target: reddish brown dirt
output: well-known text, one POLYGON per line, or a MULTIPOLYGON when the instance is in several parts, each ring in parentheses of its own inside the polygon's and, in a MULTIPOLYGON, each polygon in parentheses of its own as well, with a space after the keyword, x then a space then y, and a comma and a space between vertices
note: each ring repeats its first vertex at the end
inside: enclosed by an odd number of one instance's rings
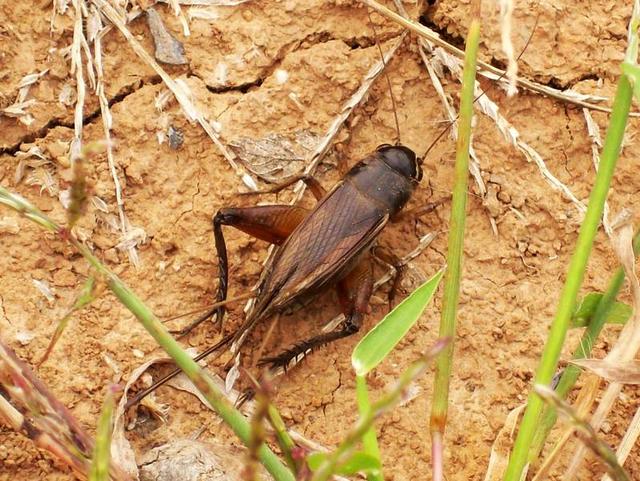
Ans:
MULTIPOLYGON (((483 480, 492 444, 510 411, 524 401, 560 292, 580 221, 576 208, 545 182, 538 170, 502 138, 491 120, 479 114, 473 140, 491 196, 486 208, 473 185, 469 200, 464 269, 446 445, 446 469, 449 480, 483 480), (499 236, 492 233, 489 216, 496 220, 499 236)), ((255 199, 238 196, 242 183, 198 124, 189 124, 174 101, 167 109, 173 125, 184 132, 184 145, 177 151, 157 142, 160 117, 153 100, 164 88, 159 78, 133 52, 115 29, 104 38, 104 64, 113 121, 116 163, 130 223, 145 230, 148 240, 138 248, 142 266, 137 271, 118 247, 119 235, 107 221, 116 214, 115 191, 104 153, 93 156, 87 168, 92 191, 109 205, 109 215, 91 207, 80 223, 81 232, 101 260, 135 290, 161 319, 208 304, 215 295, 217 270, 210 219, 221 206, 253 204, 255 199)), ((349 96, 358 88, 366 71, 378 58, 364 9, 353 2, 252 2, 219 10, 220 20, 192 20, 188 39, 165 6, 157 7, 170 30, 184 43, 189 66, 166 68, 173 77, 184 76, 207 119, 219 121, 224 142, 306 130, 322 136, 349 96), (220 61, 229 65, 224 84, 215 71, 220 61), (288 72, 286 83, 277 82, 276 70, 288 72)), ((23 75, 50 69, 29 94, 39 102, 29 110, 36 119, 30 127, 0 115, 0 182, 62 222, 66 216, 57 196, 13 180, 19 160, 13 155, 35 144, 53 161, 46 167, 63 190, 71 179, 66 154, 73 132, 73 109, 57 101, 63 86, 76 82, 59 50, 71 44, 73 17, 58 17, 50 34, 50 2, 0 2, 0 104, 11 105, 23 75)), ((629 6, 615 1, 545 2, 517 1, 514 25, 516 50, 521 49, 539 14, 538 30, 520 63, 523 76, 549 85, 612 97, 625 45, 629 6)), ((89 271, 85 261, 61 240, 4 209, 0 220, 17 221, 18 233, 0 232, 0 323, 2 336, 26 362, 34 363, 42 355, 56 323, 68 309, 89 271), (55 302, 47 302, 31 279, 45 280, 55 292, 55 302)), ((105 294, 74 318, 48 362, 36 372, 90 432, 94 432, 105 388, 116 375, 103 359, 109 355, 126 376, 143 361, 133 353, 158 354, 154 341, 113 296, 105 294)), ((354 382, 349 355, 362 333, 322 349, 280 381, 275 401, 291 427, 328 446, 337 444, 356 417, 354 382)), ((523 91, 510 100, 490 82, 482 81, 501 111, 546 161, 550 170, 585 202, 594 177, 590 141, 580 108, 523 91)), ((446 115, 411 39, 405 43, 388 68, 397 103, 403 143, 422 154, 441 129, 446 115)), ((386 478, 398 481, 428 478, 430 459, 428 419, 433 378, 431 373, 420 380, 421 394, 378 422, 386 478)), ((336 164, 352 164, 381 143, 394 141, 394 126, 387 85, 379 80, 338 137, 337 148, 318 169, 318 178, 328 188, 340 177, 336 164)), ((139 454, 176 437, 187 437, 204 427, 200 440, 221 439, 236 443, 227 429, 192 397, 163 387, 157 399, 171 406, 167 423, 152 431, 129 433, 139 454)), ((38 451, 30 441, 0 426, 0 480, 73 479, 50 455, 38 451)), ((427 276, 443 266, 450 209, 448 202, 420 221, 391 225, 380 242, 408 252, 427 231, 441 232, 433 243, 412 265, 427 276)), ((437 338, 440 296, 370 381, 375 397, 404 367, 437 338)), ((638 121, 632 120, 609 200, 612 214, 640 201, 638 121)), ((242 293, 256 282, 268 246, 228 228, 232 294, 242 293)), ((424 170, 430 189, 418 189, 410 205, 448 197, 452 181, 455 144, 446 138, 425 158, 424 170)), ((315 330, 336 313, 328 297, 283 320, 267 350, 274 352, 315 330)), ((461 44, 467 27, 469 3, 443 0, 428 8, 426 22, 455 44, 461 44)), ((597 238, 583 290, 602 290, 618 264, 602 231, 597 238)), ((638 404, 638 390, 627 389, 609 422, 607 440, 617 444, 638 404)), ((486 2, 481 58, 501 62, 499 27, 493 2, 486 2)), ((95 96, 87 92, 84 142, 103 139, 103 128, 95 96)), ((217 339, 212 325, 204 325, 184 343, 202 349, 217 339)), ((154 51, 146 22, 138 18, 130 30, 149 52, 154 51)), ((375 16, 379 36, 386 41, 398 35, 399 29, 375 16)), ((632 479, 640 479, 640 452, 636 446, 626 465, 632 479)), ((363 332, 384 315, 385 305, 375 301, 363 332)), ((603 467, 592 460, 579 479, 599 479, 603 467)), ((602 357, 619 331, 611 327, 595 352, 602 357)), ((456 103, 459 84, 451 78, 444 87, 456 103)), ((572 331, 563 359, 575 346, 580 333, 572 331)), ((260 326, 249 344, 256 347, 267 326, 260 326)), ((608 115, 592 113, 604 133, 608 115)), ((229 328, 242 318, 238 307, 227 322, 229 328)))

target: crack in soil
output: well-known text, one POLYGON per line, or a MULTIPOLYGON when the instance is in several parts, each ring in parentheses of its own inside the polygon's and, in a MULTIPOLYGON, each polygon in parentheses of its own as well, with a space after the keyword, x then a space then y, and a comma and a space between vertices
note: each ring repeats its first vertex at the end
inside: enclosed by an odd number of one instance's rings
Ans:
MULTIPOLYGON (((4 154, 15 155, 24 143, 31 143, 46 137, 50 131, 58 127, 74 128, 74 124, 73 120, 67 121, 59 117, 57 117, 49 120, 46 124, 36 131, 29 133, 24 136, 16 143, 10 147, 0 148, 0 155, 4 154)), ((125 86, 116 94, 108 100, 109 109, 125 100, 128 96, 138 91, 148 85, 156 85, 162 82, 159 76, 152 76, 147 78, 137 80, 133 83, 125 86)), ((99 107, 83 117, 83 127, 90 125, 97 119, 101 117, 101 110, 99 107)))

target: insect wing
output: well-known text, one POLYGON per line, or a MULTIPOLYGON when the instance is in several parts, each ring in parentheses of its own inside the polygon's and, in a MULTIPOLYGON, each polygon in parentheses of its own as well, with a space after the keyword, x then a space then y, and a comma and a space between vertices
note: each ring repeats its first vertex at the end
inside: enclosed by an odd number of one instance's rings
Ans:
POLYGON ((262 286, 261 295, 274 308, 282 307, 293 299, 326 283, 343 273, 371 243, 388 220, 388 213, 347 181, 341 183, 324 199, 318 205, 290 236, 277 253, 262 286))

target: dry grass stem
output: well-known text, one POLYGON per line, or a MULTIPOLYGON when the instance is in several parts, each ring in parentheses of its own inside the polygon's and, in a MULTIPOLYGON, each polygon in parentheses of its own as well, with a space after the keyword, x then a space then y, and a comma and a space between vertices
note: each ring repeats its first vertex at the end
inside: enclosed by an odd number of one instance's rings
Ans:
MULTIPOLYGON (((555 408, 562 414, 567 417, 586 447, 593 451, 605 464, 610 475, 617 481, 631 481, 628 476, 618 462, 614 453, 608 445, 597 436, 596 431, 592 426, 574 411, 572 407, 563 400, 549 387, 537 384, 534 388, 537 394, 541 396, 543 400, 551 405, 555 408)), ((567 471, 566 479, 576 473, 574 471, 567 471)))
MULTIPOLYGON (((498 105, 489 98, 481 89, 478 82, 476 82, 475 94, 477 98, 477 104, 481 112, 493 120, 498 130, 507 141, 525 156, 528 162, 533 161, 546 181, 554 190, 558 190, 575 205, 580 214, 586 213, 586 207, 583 202, 578 199, 569 188, 554 176, 548 168, 542 156, 531 146, 522 140, 518 131, 499 111, 498 105)), ((434 48, 434 59, 438 59, 442 65, 451 71, 453 75, 460 79, 462 74, 461 64, 459 60, 440 48, 434 48)))
MULTIPOLYGON (((569 89, 562 91, 519 77, 517 81, 518 86, 543 95, 586 108, 610 113, 611 109, 592 103, 606 101, 605 97, 582 94, 569 89)), ((410 30, 425 39, 440 47, 458 59, 462 59, 464 55, 463 51, 442 39, 438 34, 427 27, 402 17, 374 0, 361 0, 364 4, 372 8, 382 15, 410 30)), ((506 72, 487 63, 479 60, 478 65, 478 74, 491 80, 504 82, 506 72)))
MULTIPOLYGON (((620 465, 623 465, 637 441, 640 434, 640 408, 638 408, 625 434, 616 451, 616 456, 620 465)), ((611 477, 607 474, 603 476, 602 481, 611 481, 611 477)))
MULTIPOLYGON (((116 167, 111 139, 112 117, 105 91, 104 74, 102 63, 102 37, 105 27, 102 23, 99 12, 96 6, 92 4, 90 10, 90 19, 94 20, 87 24, 94 26, 89 33, 89 41, 93 41, 94 51, 94 64, 97 75, 96 84, 96 91, 99 101, 106 145, 106 152, 109 169, 114 183, 118 215, 120 223, 120 230, 123 239, 127 237, 130 229, 130 225, 125 212, 125 206, 123 193, 116 167)), ((140 268, 140 261, 136 247, 136 242, 129 244, 125 249, 130 261, 136 268, 140 268)))
MULTIPOLYGON (((390 61, 405 38, 406 32, 400 35, 400 37, 384 55, 384 58, 380 60, 373 65, 364 77, 357 91, 346 101, 338 115, 334 118, 327 131, 311 155, 303 174, 312 174, 315 170, 328 151, 335 137, 353 111, 366 97, 369 90, 375 81, 383 72, 385 67, 390 61)), ((306 187, 305 182, 300 182, 293 191, 296 193, 293 203, 295 203, 301 199, 306 187)))
POLYGON ((492 445, 486 474, 483 481, 501 481, 507 466, 511 446, 513 441, 513 437, 517 424, 519 418, 526 405, 522 404, 511 410, 507 416, 504 424, 498 433, 492 445))
POLYGON ((74 137, 71 144, 70 155, 70 160, 73 166, 73 164, 80 154, 82 145, 83 115, 86 90, 84 79, 82 59, 82 54, 83 42, 87 42, 84 36, 82 7, 86 7, 81 0, 73 0, 75 15, 73 41, 71 51, 71 74, 76 73, 76 88, 77 94, 74 117, 74 137))
POLYGON ((508 66, 506 72, 506 77, 509 81, 507 92, 508 97, 517 94, 517 76, 518 70, 517 61, 515 55, 515 51, 511 39, 513 10, 514 10, 513 0, 500 0, 501 38, 502 48, 508 60, 508 66))
MULTIPOLYGON (((569 425, 562 433, 554 446, 531 481, 543 481, 547 476, 555 462, 560 458, 560 456, 566 454, 566 444, 573 439, 575 430, 574 425, 569 425)), ((579 394, 574 404, 578 416, 584 418, 588 415, 592 408, 600 382, 596 376, 591 376, 586 379, 583 390, 579 394)))
MULTIPOLYGON (((6 395, 0 395, 0 419, 4 419, 13 429, 29 438, 39 447, 48 451, 63 463, 70 467, 80 479, 86 479, 90 463, 93 442, 70 412, 65 408, 35 375, 26 363, 20 360, 11 349, 0 340, 0 391, 6 395)), ((112 480, 130 480, 128 476, 117 467, 112 467, 110 471, 112 480)))

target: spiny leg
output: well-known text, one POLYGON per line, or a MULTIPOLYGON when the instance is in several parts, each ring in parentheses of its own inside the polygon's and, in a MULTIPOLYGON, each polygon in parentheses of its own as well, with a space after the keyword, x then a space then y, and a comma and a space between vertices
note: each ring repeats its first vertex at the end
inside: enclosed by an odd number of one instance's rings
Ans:
MULTIPOLYGON (((221 208, 213 218, 213 229, 218 261, 219 277, 219 284, 215 302, 221 302, 226 300, 228 287, 228 261, 226 245, 221 226, 232 226, 252 236, 273 244, 279 245, 283 242, 308 214, 308 210, 298 206, 282 205, 269 205, 244 208, 221 208)), ((226 307, 218 306, 205 313, 183 329, 174 333, 181 337, 187 334, 204 321, 214 316, 219 327, 221 327, 226 307)))
POLYGON ((337 330, 316 336, 302 342, 274 357, 265 358, 260 361, 258 365, 270 365, 272 369, 282 368, 286 370, 291 362, 299 362, 314 350, 333 341, 352 335, 358 331, 365 313, 366 313, 373 288, 373 274, 370 255, 361 260, 349 274, 338 283, 337 290, 341 305, 346 318, 337 330))
POLYGON ((243 192, 242 195, 253 195, 269 193, 276 193, 302 180, 309 188, 316 200, 320 200, 326 195, 326 191, 319 182, 319 181, 309 174, 301 174, 290 177, 282 182, 269 188, 256 191, 243 192))

